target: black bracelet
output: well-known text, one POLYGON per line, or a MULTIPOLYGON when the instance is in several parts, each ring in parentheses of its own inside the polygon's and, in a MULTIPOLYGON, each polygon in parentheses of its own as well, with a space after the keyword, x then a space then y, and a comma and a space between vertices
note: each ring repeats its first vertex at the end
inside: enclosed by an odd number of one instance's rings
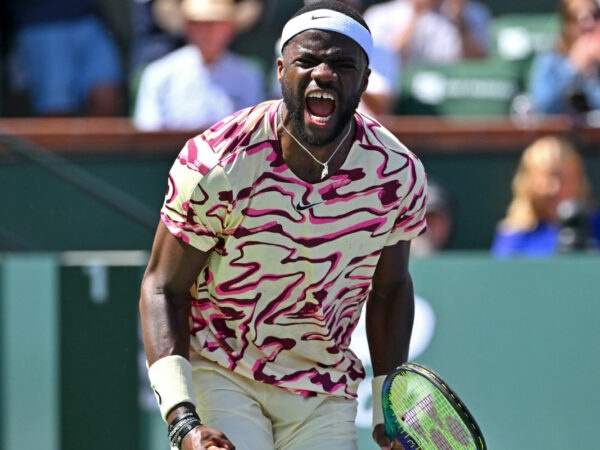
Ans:
POLYGON ((170 442, 174 441, 182 428, 189 423, 199 420, 197 418, 193 417, 189 417, 185 419, 178 422, 169 433, 168 437, 170 442))
POLYGON ((185 436, 195 428, 202 425, 201 421, 195 418, 187 422, 183 425, 177 434, 175 439, 171 441, 171 445, 174 445, 177 449, 181 449, 181 443, 185 436))
POLYGON ((175 417, 172 422, 168 425, 168 432, 170 433, 177 424, 178 423, 189 417, 194 417, 199 418, 196 412, 195 411, 191 411, 182 414, 175 417))
MULTIPOLYGON (((193 424, 192 428, 202 424, 202 423, 195 411, 189 411, 175 417, 171 422, 168 427, 168 437, 172 447, 178 447, 183 437, 179 437, 183 428, 189 425, 193 424)), ((187 434, 191 429, 191 428, 184 433, 187 434)))

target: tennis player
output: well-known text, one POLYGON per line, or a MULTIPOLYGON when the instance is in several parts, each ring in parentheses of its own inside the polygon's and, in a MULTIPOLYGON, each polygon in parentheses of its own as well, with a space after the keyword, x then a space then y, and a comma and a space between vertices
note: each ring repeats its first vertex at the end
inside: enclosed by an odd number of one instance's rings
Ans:
MULTIPOLYGON (((302 8, 286 23, 281 37, 282 57, 276 62, 284 100, 269 101, 235 113, 186 143, 168 175, 168 187, 149 263, 141 287, 140 311, 150 379, 174 449, 298 450, 315 449, 356 450, 357 389, 365 374, 360 360, 349 348, 351 336, 366 303, 367 334, 374 373, 374 398, 380 398, 382 377, 407 359, 414 312, 413 288, 408 266, 410 241, 425 229, 426 178, 422 162, 376 121, 355 111, 368 81, 372 36, 360 15, 340 2, 328 0, 302 8)), ((381 407, 374 407, 375 439, 383 449, 391 447, 382 427, 381 407)))

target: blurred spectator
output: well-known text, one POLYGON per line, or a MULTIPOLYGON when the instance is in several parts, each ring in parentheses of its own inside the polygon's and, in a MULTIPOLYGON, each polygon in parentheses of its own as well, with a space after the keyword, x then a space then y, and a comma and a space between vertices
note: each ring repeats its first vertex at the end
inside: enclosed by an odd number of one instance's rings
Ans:
POLYGON ((150 131, 164 129, 201 129, 240 109, 251 106, 265 99, 264 76, 260 69, 248 60, 230 51, 229 47, 236 34, 254 23, 260 16, 262 4, 255 0, 245 0, 237 3, 232 0, 182 0, 180 10, 185 23, 185 33, 188 44, 149 64, 142 73, 134 111, 134 123, 139 129, 150 131))
POLYGON ((462 49, 458 29, 446 18, 437 11, 437 0, 391 0, 368 7, 363 15, 372 32, 375 43, 389 49, 397 55, 403 63, 414 61, 445 63, 457 61, 462 58, 462 49))
POLYGON ((371 71, 367 87, 361 98, 358 110, 364 113, 373 115, 388 114, 392 114, 397 98, 400 84, 402 63, 391 51, 385 47, 375 44, 371 56, 370 67, 371 71))
POLYGON ((581 113, 600 109, 600 7, 596 0, 561 0, 559 11, 561 22, 561 33, 556 49, 536 55, 532 65, 530 80, 530 94, 533 111, 544 114, 581 113))
POLYGON ((421 257, 432 255, 445 249, 449 246, 453 232, 455 216, 455 200, 453 195, 446 187, 430 178, 428 181, 428 197, 426 213, 427 227, 425 232, 411 241, 411 256, 421 257))
MULTIPOLYGON (((395 54, 385 47, 375 45, 373 49, 369 63, 371 71, 367 88, 363 94, 358 110, 364 113, 374 115, 387 114, 391 113, 396 99, 396 91, 399 84, 400 76, 400 62, 396 59, 395 54)), ((277 70, 274 69, 271 88, 273 98, 281 98, 281 87, 275 75, 277 70)), ((363 0, 337 0, 350 6, 360 13, 364 12, 363 0)), ((276 42, 276 58, 280 57, 279 46, 279 41, 276 42)), ((303 4, 308 5, 318 0, 304 0, 303 4)))
POLYGON ((98 14, 98 6, 96 0, 8 0, 7 6, 11 45, 11 58, 17 70, 10 70, 11 77, 10 85, 26 89, 34 114, 48 116, 79 115, 106 116, 122 113, 124 108, 123 97, 124 79, 119 51, 105 23, 98 14))
POLYGON ((482 3, 469 0, 389 0, 381 3, 375 3, 365 9, 364 17, 372 32, 376 47, 384 48, 395 57, 396 63, 375 63, 376 68, 395 65, 396 69, 393 96, 388 96, 393 99, 389 104, 391 112, 398 112, 398 100, 403 94, 403 70, 414 64, 450 64, 467 59, 485 58, 489 54, 491 11, 482 3))
POLYGON ((184 45, 184 24, 179 9, 180 0, 130 0, 131 22, 130 68, 131 76, 135 76, 149 63, 184 45))
POLYGON ((567 139, 547 135, 537 140, 524 150, 512 183, 513 198, 508 207, 506 216, 498 225, 492 246, 492 254, 497 257, 527 256, 532 257, 547 257, 561 251, 578 250, 597 247, 598 243, 595 229, 590 227, 598 217, 598 210, 591 210, 590 190, 582 159, 573 144, 567 139))
POLYGON ((469 0, 439 0, 439 12, 450 20, 458 29, 461 37, 462 49, 462 57, 465 59, 479 59, 489 56, 492 13, 485 3, 469 0))
MULTIPOLYGON (((364 8, 363 1, 361 0, 338 0, 353 8, 357 11, 362 14, 364 12, 364 8)), ((315 3, 320 0, 304 0, 304 5, 307 5, 315 3)))

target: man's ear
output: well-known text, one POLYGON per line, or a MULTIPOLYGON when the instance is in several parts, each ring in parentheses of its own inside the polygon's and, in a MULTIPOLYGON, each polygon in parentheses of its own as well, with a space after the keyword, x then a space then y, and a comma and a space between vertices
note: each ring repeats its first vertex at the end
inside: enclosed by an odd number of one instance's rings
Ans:
POLYGON ((370 68, 366 68, 363 76, 362 83, 362 89, 361 94, 365 92, 367 88, 368 84, 369 77, 371 73, 371 69, 370 68))
POLYGON ((284 67, 283 63, 283 59, 284 58, 280 57, 276 59, 277 69, 277 78, 278 82, 281 82, 283 75, 284 67))

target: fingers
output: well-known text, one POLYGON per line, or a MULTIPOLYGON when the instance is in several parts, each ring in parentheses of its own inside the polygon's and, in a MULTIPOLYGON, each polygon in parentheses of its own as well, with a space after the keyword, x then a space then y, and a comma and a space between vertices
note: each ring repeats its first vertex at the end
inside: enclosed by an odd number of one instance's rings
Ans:
POLYGON ((235 450, 235 446, 228 441, 222 441, 218 442, 215 442, 207 444, 204 448, 207 450, 235 450))
POLYGON ((223 433, 219 431, 203 425, 194 429, 183 438, 182 445, 182 449, 187 450, 235 450, 235 446, 231 443, 223 433))
POLYGON ((375 426, 372 434, 373 438, 382 450, 392 450, 392 444, 389 438, 385 433, 385 426, 382 424, 380 424, 375 426))

